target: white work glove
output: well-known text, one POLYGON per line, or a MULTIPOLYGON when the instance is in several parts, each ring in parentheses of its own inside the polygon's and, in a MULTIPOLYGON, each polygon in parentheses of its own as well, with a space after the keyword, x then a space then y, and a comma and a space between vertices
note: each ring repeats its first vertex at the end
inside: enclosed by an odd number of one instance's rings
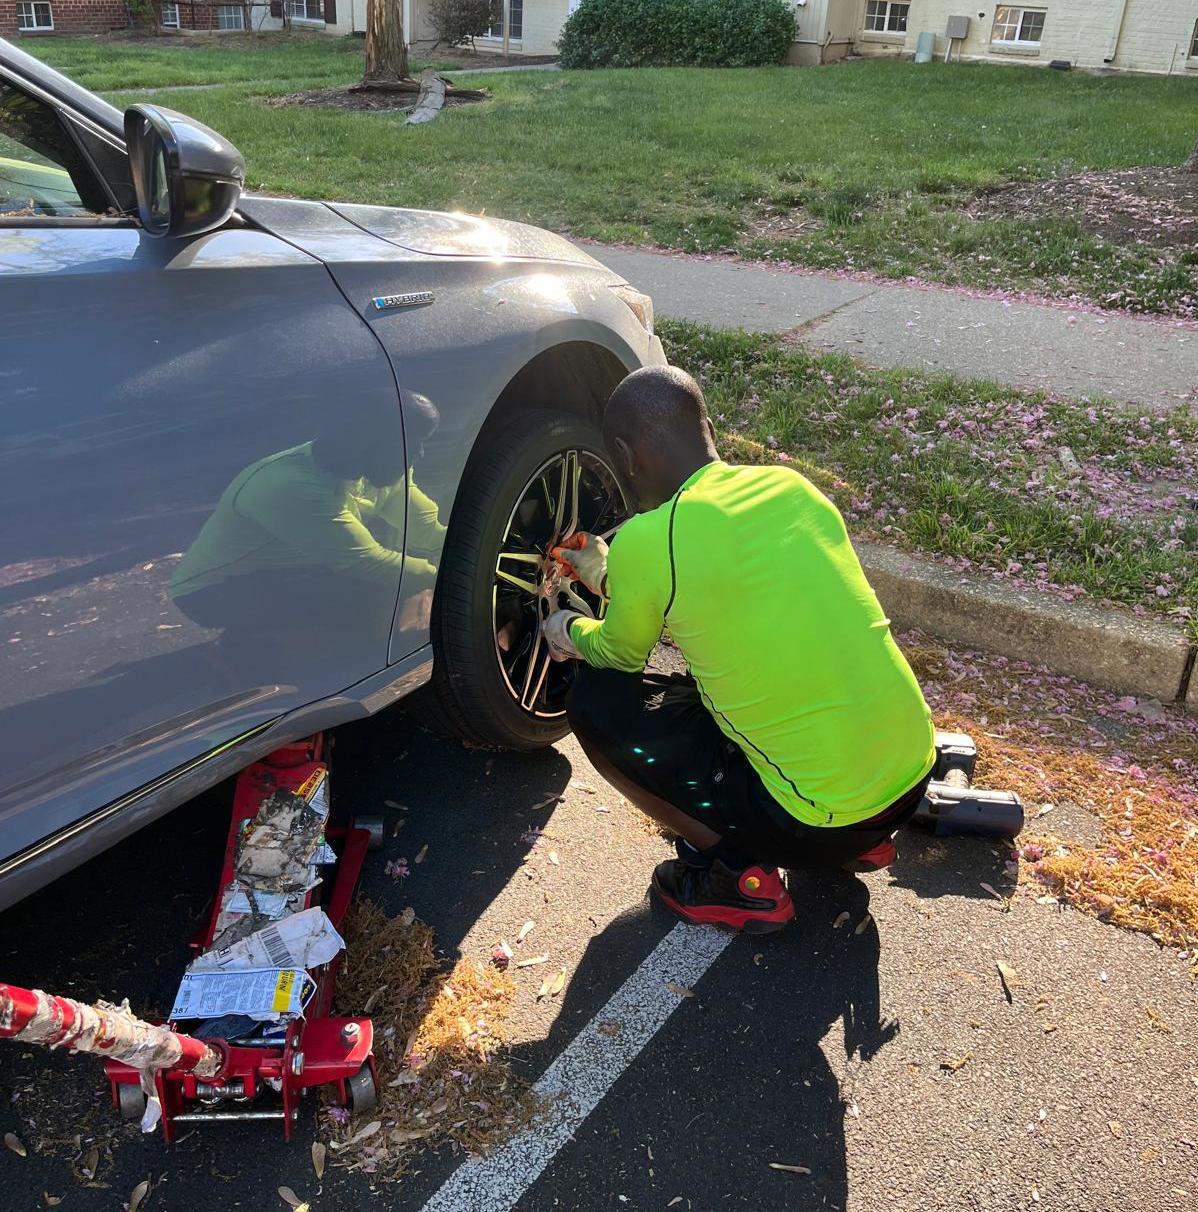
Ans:
POLYGON ((542 633, 548 645, 551 657, 556 661, 581 658, 581 654, 570 636, 569 629, 573 621, 584 616, 578 612, 567 610, 558 610, 551 614, 542 624, 542 633))
POLYGON ((550 554, 562 567, 568 576, 583 583, 591 592, 607 598, 607 569, 608 545, 601 537, 585 532, 575 532, 562 545, 551 548, 550 554))

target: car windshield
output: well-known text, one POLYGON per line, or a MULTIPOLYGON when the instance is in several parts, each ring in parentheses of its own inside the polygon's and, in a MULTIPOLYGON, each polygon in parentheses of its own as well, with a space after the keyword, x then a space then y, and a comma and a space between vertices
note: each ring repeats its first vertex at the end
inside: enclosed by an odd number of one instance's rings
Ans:
POLYGON ((87 216, 96 212, 83 201, 76 183, 80 172, 87 172, 76 149, 52 111, 41 102, 6 84, 0 84, 0 219, 31 216, 87 216))

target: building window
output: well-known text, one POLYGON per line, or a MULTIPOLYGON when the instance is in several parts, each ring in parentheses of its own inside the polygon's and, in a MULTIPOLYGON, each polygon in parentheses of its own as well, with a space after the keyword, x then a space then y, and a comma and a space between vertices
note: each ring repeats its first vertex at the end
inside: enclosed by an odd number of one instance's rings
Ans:
POLYGON ((1045 10, 1000 5, 996 9, 991 42, 1002 45, 1038 47, 1041 41, 1046 14, 1045 10))
POLYGON ((1190 59, 1198 59, 1198 21, 1196 21, 1191 41, 1189 55, 1190 59))
POLYGON ((866 7, 865 26, 866 31, 885 33, 903 33, 907 32, 910 3, 892 2, 892 0, 868 0, 866 7))
POLYGON ((54 26, 51 4, 40 0, 19 0, 17 7, 17 19, 18 29, 24 31, 53 30, 54 26))
POLYGON ((288 7, 291 19, 298 20, 323 21, 322 7, 322 0, 288 0, 288 7))
POLYGON ((244 30, 244 10, 238 5, 218 5, 216 11, 218 30, 244 30))
MULTIPOLYGON (((513 40, 518 40, 522 38, 522 14, 523 0, 509 0, 509 37, 513 40)), ((488 30, 485 36, 494 39, 503 39, 503 19, 502 2, 498 2, 497 7, 497 17, 495 22, 488 30)))
POLYGON ((162 4, 160 19, 161 27, 171 29, 180 29, 180 24, 179 7, 177 3, 162 4))

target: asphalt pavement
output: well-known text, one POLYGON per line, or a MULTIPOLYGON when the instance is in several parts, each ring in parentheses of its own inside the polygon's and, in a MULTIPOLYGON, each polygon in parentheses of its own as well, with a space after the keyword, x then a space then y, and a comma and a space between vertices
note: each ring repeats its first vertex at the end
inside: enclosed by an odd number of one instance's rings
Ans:
MULTIPOLYGON (((400 802, 401 829, 369 858, 362 891, 396 914, 409 904, 434 927, 443 952, 487 958, 495 941, 534 919, 536 947, 569 973, 560 998, 536 1001, 542 969, 518 971, 513 1056, 521 1074, 559 1080, 548 1121, 489 1160, 465 1163, 445 1150, 431 1153, 396 1187, 330 1169, 318 1188, 307 1155, 316 1126, 310 1112, 288 1146, 273 1123, 214 1125, 188 1132, 174 1148, 114 1123, 97 1063, 22 1046, 0 1045, 0 1132, 16 1132, 30 1155, 0 1150, 2 1207, 31 1212, 58 1198, 64 1211, 120 1208, 137 1182, 150 1175, 156 1184, 148 1210, 282 1209, 277 1187, 289 1185, 318 1211, 360 1209, 376 1199, 397 1210, 697 1209, 1058 1209, 1073 1212, 1181 1212, 1198 1204, 1198 1008, 1184 962, 1150 941, 1018 893, 1007 907, 981 885, 1010 892, 1004 852, 986 842, 902 836, 900 861, 888 874, 793 879, 798 918, 785 933, 761 940, 686 929, 646 898, 647 875, 668 847, 590 768, 571 738, 541 755, 484 754, 425 734, 410 716, 393 712, 340 732, 333 756, 334 797, 362 811, 400 802), (72 1177, 70 1160, 94 1136, 113 1141, 93 1188, 72 1177), (387 877, 385 861, 429 850, 405 881, 387 877), (1008 1001, 995 966, 1000 959, 1019 974, 1008 1001)), ((127 998, 144 1013, 167 1009, 220 861, 228 799, 223 787, 188 805, 0 917, 0 971, 6 979, 83 997, 127 998)))
POLYGON ((846 353, 877 367, 903 367, 990 380, 1025 389, 1042 389, 1073 397, 1103 397, 1153 410, 1185 402, 1198 409, 1198 325, 994 296, 930 285, 910 285, 797 269, 781 269, 726 260, 591 244, 588 251, 652 296, 659 315, 720 327, 779 333, 795 331, 805 344, 822 351, 846 353))

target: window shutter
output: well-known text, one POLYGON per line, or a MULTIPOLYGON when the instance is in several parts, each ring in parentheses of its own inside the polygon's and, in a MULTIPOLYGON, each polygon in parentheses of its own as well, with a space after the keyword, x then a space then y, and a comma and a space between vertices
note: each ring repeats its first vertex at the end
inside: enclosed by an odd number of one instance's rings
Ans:
POLYGON ((324 9, 324 19, 327 24, 335 24, 337 20, 336 0, 324 0, 323 11, 324 9))
POLYGON ((271 17, 277 19, 282 18, 283 14, 282 0, 270 0, 269 11, 271 17))

